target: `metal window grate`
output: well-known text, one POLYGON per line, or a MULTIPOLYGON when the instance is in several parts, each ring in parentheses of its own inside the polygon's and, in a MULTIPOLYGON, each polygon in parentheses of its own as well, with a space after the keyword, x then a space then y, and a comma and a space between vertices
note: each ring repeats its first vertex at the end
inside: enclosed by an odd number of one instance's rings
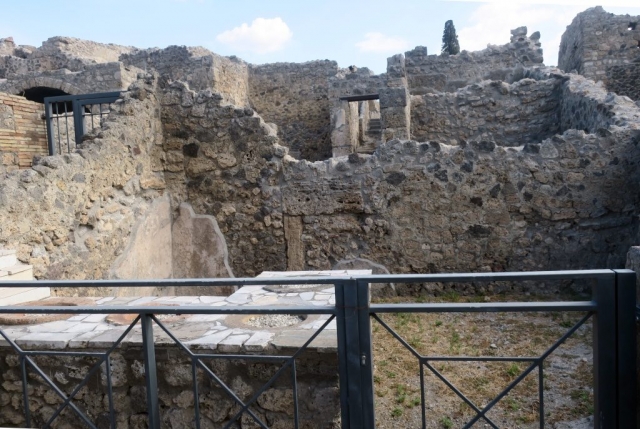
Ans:
POLYGON ((102 118, 107 116, 110 112, 110 105, 120 97, 121 92, 102 93, 48 97, 44 98, 47 134, 49 151, 49 155, 68 153, 75 149, 76 145, 81 143, 86 132, 100 126, 102 118))

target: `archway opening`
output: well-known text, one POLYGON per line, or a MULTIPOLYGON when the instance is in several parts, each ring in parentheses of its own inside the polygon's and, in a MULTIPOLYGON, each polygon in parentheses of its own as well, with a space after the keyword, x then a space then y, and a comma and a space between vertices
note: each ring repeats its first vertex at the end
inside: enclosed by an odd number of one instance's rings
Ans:
MULTIPOLYGON (((59 89, 39 86, 24 90, 19 94, 28 100, 40 103, 44 103, 44 98, 48 97, 70 95, 67 93, 59 89)), ((52 107, 55 114, 69 113, 73 111, 73 106, 71 101, 66 102, 56 103, 52 107)))

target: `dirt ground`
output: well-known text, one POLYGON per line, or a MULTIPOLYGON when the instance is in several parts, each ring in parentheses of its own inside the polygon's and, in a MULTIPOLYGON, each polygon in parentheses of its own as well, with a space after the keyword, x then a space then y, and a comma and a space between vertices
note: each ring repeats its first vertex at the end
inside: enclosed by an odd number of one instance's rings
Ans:
MULTIPOLYGON (((586 313, 540 313, 419 314, 379 314, 380 318, 393 329, 422 356, 490 356, 533 357, 540 356, 583 317, 586 313)), ((543 381, 545 428, 580 429, 592 427, 593 401, 592 348, 592 323, 591 318, 545 360, 543 381)), ((420 366, 417 358, 379 323, 372 319, 372 328, 374 339, 374 374, 376 418, 378 428, 420 428, 422 423, 421 411, 420 366)), ((532 364, 527 362, 449 362, 435 361, 430 364, 481 410, 532 364)), ((539 417, 538 368, 537 367, 486 414, 498 428, 540 428, 539 417)), ((476 415, 475 411, 450 389, 425 364, 424 373, 426 427, 436 429, 461 428, 476 415)), ((453 296, 440 301, 497 300, 501 299, 482 297, 464 298, 453 296)), ((476 428, 493 427, 481 418, 471 427, 476 428)), ((530 296, 508 299, 532 301, 530 296)))

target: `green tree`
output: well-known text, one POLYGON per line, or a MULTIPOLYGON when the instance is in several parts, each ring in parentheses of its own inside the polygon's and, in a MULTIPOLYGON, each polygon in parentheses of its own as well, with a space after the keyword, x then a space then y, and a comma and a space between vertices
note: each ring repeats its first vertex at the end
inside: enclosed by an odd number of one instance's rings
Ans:
POLYGON ((460 48, 456 32, 455 27, 452 20, 448 20, 445 24, 442 41, 442 48, 441 53, 444 54, 455 55, 460 52, 460 48))

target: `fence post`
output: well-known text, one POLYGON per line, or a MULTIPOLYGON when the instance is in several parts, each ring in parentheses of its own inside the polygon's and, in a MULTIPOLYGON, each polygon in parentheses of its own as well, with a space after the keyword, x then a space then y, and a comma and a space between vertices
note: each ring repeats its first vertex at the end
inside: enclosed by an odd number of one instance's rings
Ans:
POLYGON ((357 280, 358 308, 358 313, 360 352, 361 378, 360 376, 362 401, 362 422, 364 428, 375 428, 374 392, 373 371, 373 363, 371 322, 369 310, 370 300, 369 283, 365 280, 357 280))
POLYGON ((595 404, 594 429, 618 429, 616 417, 616 392, 617 384, 616 361, 616 278, 616 274, 612 271, 610 276, 602 277, 598 279, 593 291, 593 299, 597 305, 597 308, 593 323, 593 357, 594 379, 594 400, 595 404))
POLYGON ((52 111, 52 103, 45 98, 44 100, 45 114, 45 119, 47 134, 47 140, 49 152, 49 156, 55 155, 56 150, 55 149, 54 138, 53 134, 52 111))
POLYGON ((74 124, 75 142, 75 146, 76 146, 82 143, 82 140, 85 133, 84 129, 84 125, 83 106, 80 102, 79 98, 74 97, 72 101, 73 114, 74 124))
POLYGON ((147 400, 148 426, 151 429, 160 429, 160 421, 158 395, 157 382, 157 372, 155 356, 155 347, 154 343, 152 319, 150 314, 144 312, 141 316, 142 344, 144 355, 147 400))
POLYGON ((361 416, 362 412, 360 353, 360 336, 359 332, 357 282, 353 280, 347 280, 335 285, 337 317, 336 324, 338 339, 339 368, 341 400, 342 429, 368 429, 363 423, 361 416))
POLYGON ((617 346, 617 380, 618 428, 636 428, 636 325, 635 317, 636 301, 636 274, 631 270, 615 270, 616 274, 617 346))

